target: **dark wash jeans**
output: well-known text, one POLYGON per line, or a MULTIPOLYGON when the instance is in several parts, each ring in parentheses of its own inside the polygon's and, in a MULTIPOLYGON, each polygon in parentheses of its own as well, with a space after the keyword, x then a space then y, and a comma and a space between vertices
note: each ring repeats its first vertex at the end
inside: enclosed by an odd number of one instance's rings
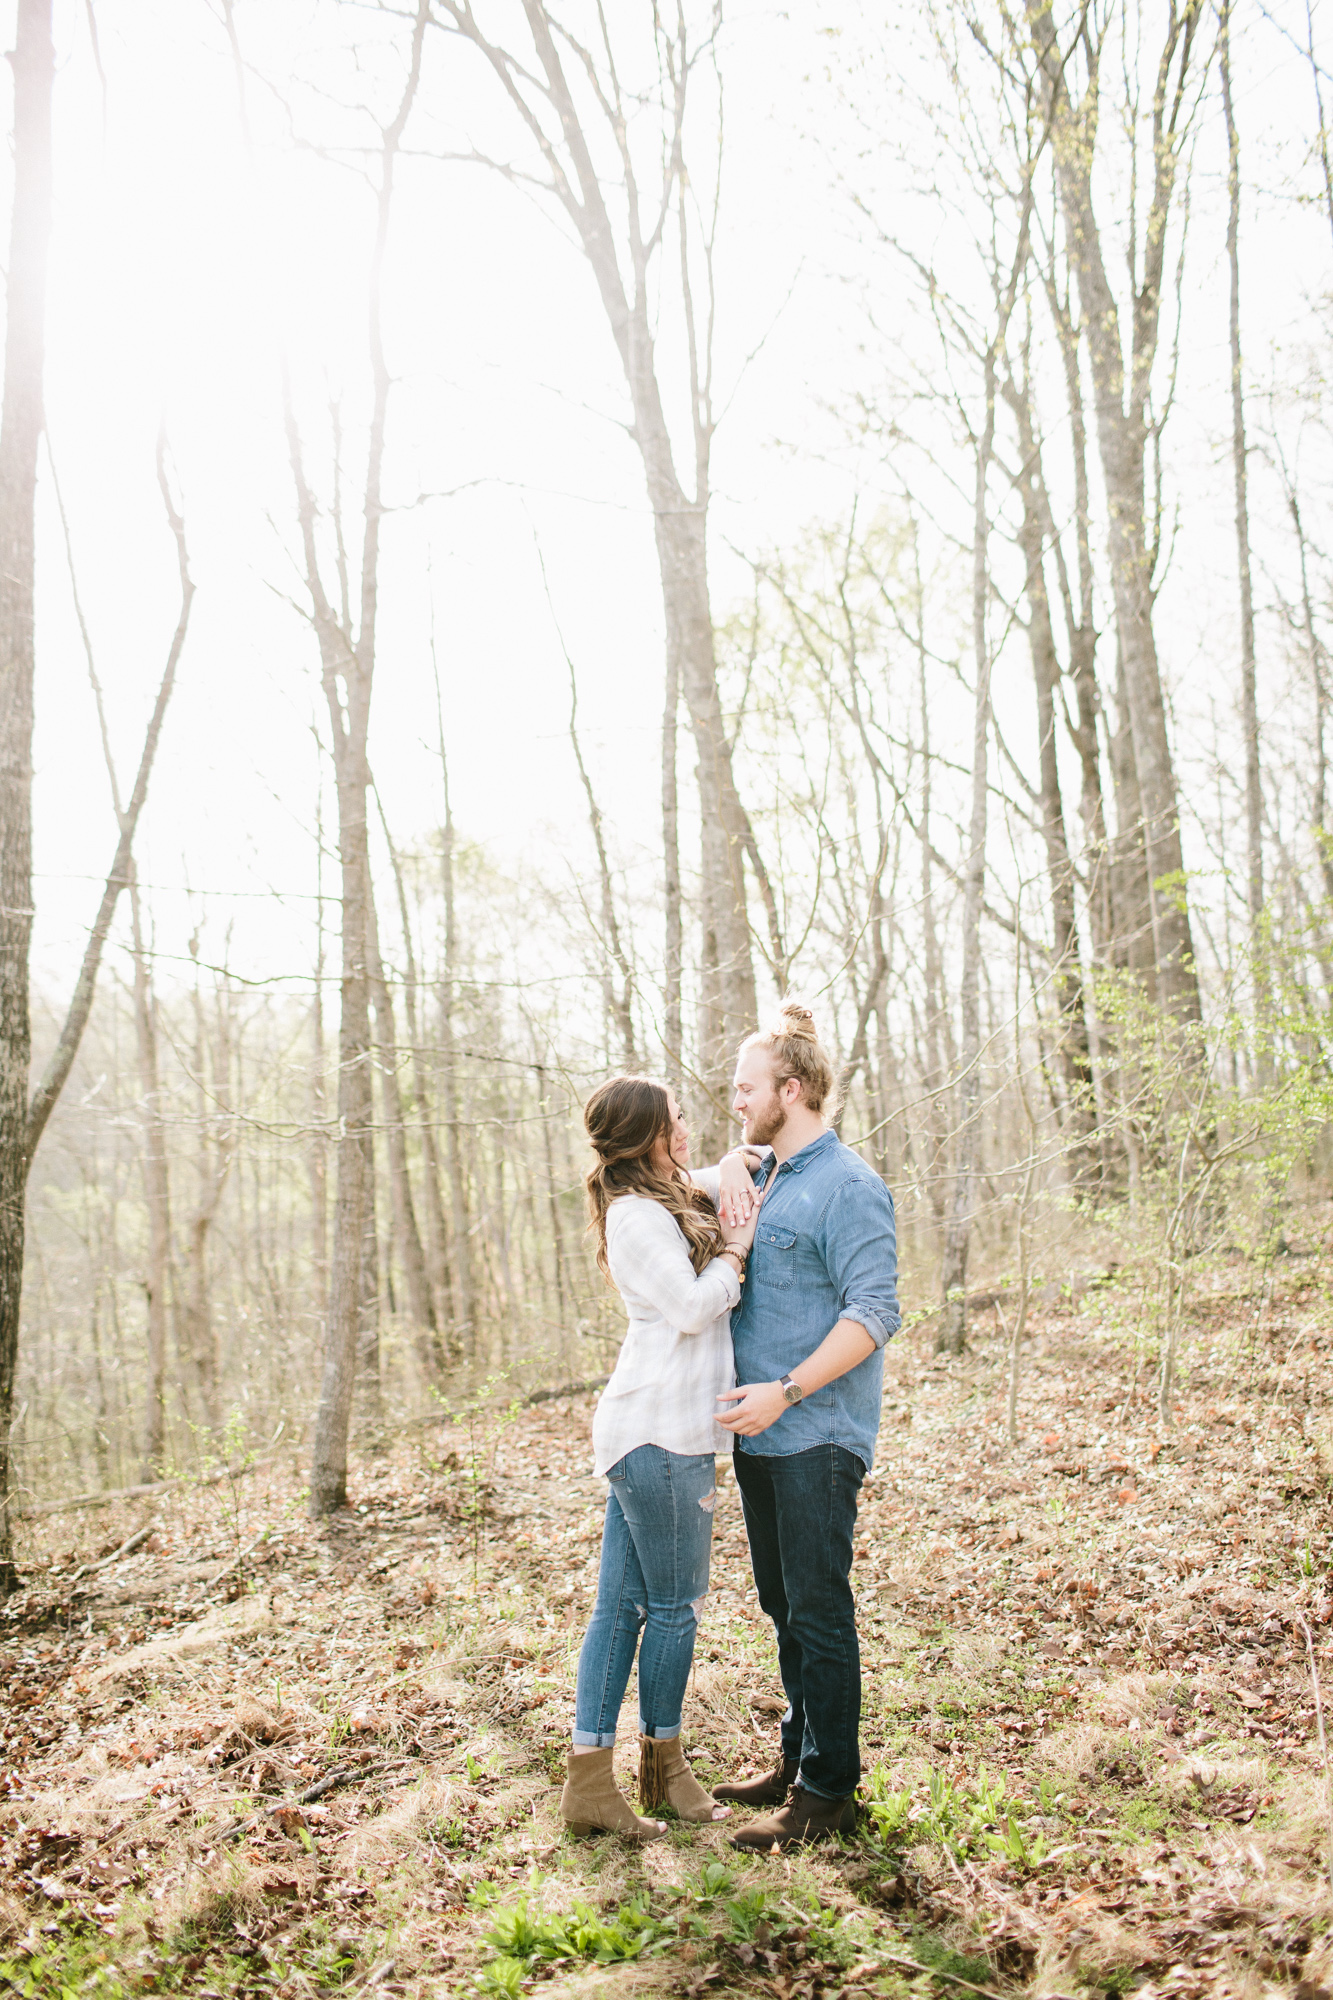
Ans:
POLYGON ((859 1734, 861 1671, 850 1575, 858 1494, 865 1475, 861 1460, 848 1449, 829 1443, 784 1456, 736 1450, 733 1462, 742 1500, 759 1603, 776 1627, 780 1672, 790 1708, 780 1727, 783 1756, 800 1764, 799 1781, 810 1792, 838 1800, 853 1794, 860 1777, 859 1734))

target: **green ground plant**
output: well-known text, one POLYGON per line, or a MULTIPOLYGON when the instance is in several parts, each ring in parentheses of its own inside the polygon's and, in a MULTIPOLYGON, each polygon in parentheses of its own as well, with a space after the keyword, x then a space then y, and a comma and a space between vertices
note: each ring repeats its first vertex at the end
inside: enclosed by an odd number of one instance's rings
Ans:
POLYGON ((1043 1833, 1027 1830, 1023 1824, 1037 1809, 1032 1801, 1008 1795, 1004 1775, 991 1776, 983 1765, 973 1786, 958 1786, 940 1771, 930 1772, 927 1797, 922 1801, 908 1789, 894 1789, 882 1764, 870 1772, 866 1810, 876 1842, 885 1847, 930 1843, 944 1847, 958 1860, 993 1854, 1024 1870, 1038 1866, 1049 1851, 1043 1833))

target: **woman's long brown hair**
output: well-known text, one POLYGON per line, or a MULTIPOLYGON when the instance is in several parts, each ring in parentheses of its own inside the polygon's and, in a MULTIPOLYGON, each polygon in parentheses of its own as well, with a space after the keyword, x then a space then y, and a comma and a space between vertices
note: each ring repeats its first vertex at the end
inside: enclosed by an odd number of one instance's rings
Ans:
POLYGON ((624 1076, 611 1079, 596 1089, 585 1106, 584 1123, 598 1160, 585 1179, 592 1231, 597 1235, 597 1264, 610 1279, 606 1242, 606 1215, 612 1201, 625 1194, 643 1195, 661 1203, 681 1227, 695 1272, 699 1275, 724 1247, 722 1231, 710 1199, 675 1169, 666 1177, 650 1162, 656 1140, 670 1133, 670 1104, 666 1086, 644 1077, 624 1076))

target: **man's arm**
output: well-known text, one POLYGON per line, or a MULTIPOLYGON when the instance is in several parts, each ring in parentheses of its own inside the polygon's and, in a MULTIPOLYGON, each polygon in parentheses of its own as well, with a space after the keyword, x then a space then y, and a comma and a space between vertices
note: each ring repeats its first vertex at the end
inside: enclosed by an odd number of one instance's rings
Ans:
MULTIPOLYGON (((811 1395, 864 1361, 879 1345, 858 1321, 840 1320, 811 1355, 789 1374, 805 1396, 811 1395)), ((737 1435, 754 1436, 771 1427, 788 1407, 781 1384, 774 1382, 747 1386, 719 1393, 719 1401, 732 1401, 736 1407, 717 1418, 719 1425, 737 1435)))
MULTIPOLYGON (((896 1230, 892 1199, 884 1185, 867 1177, 850 1180, 838 1190, 823 1219, 820 1246, 828 1273, 840 1297, 842 1316, 818 1347, 790 1374, 807 1396, 855 1368, 897 1331, 901 1323, 896 1293, 896 1230)), ((723 1394, 736 1406, 718 1422, 735 1434, 754 1436, 772 1426, 788 1407, 779 1383, 751 1384, 723 1394)))

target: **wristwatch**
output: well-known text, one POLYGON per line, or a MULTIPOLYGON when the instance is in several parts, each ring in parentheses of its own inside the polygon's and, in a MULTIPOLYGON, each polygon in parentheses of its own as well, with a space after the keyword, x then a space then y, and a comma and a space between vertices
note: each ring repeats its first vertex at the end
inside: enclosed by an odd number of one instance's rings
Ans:
POLYGON ((793 1406, 799 1403, 803 1397, 803 1390, 789 1372, 780 1379, 778 1386, 783 1390, 784 1400, 787 1405, 793 1406))

